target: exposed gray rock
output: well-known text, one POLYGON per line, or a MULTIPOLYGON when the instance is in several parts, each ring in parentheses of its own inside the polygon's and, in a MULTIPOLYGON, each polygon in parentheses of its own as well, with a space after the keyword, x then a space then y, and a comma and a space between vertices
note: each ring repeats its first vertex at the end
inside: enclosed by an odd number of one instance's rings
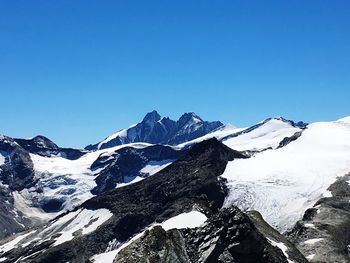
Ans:
MULTIPOLYGON (((161 262, 175 262, 188 263, 192 262, 205 263, 215 262, 226 263, 257 263, 261 262, 277 263, 288 262, 287 258, 279 248, 270 244, 270 242, 250 218, 235 207, 227 208, 210 217, 203 226, 193 229, 175 229, 166 231, 159 226, 155 227, 151 231, 146 231, 144 235, 119 252, 113 263, 121 263, 132 262, 136 263, 161 262)), ((299 263, 306 263, 307 261, 293 246, 293 250, 298 253, 298 257, 293 257, 294 262, 299 263)), ((274 239, 284 238, 276 231, 274 239)))
POLYGON ((288 235, 288 237, 304 255, 308 258, 310 262, 325 263, 333 262, 342 263, 346 263, 350 262, 350 252, 349 248, 350 242, 350 173, 340 178, 327 189, 332 193, 332 197, 323 198, 318 201, 313 208, 308 209, 305 213, 303 219, 297 223, 293 230, 288 235))

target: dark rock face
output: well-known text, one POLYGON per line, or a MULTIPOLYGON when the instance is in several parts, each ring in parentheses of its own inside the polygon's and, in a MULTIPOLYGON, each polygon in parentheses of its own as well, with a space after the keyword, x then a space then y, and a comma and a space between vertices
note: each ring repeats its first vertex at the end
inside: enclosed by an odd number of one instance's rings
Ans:
POLYGON ((166 231, 160 226, 157 226, 150 230, 147 230, 143 237, 134 242, 126 248, 121 251, 114 260, 114 262, 123 263, 133 262, 137 263, 146 262, 164 262, 180 263, 191 262, 186 249, 186 241, 179 230, 175 229, 174 230, 166 231))
POLYGON ((251 220, 259 231, 259 232, 263 234, 265 238, 267 238, 272 241, 278 243, 282 243, 287 249, 286 254, 287 252, 288 258, 291 262, 306 263, 308 262, 302 253, 296 248, 294 244, 289 241, 286 237, 282 235, 275 229, 268 224, 263 218, 261 214, 257 211, 248 211, 247 214, 251 220))
MULTIPOLYGON (((137 263, 156 262, 180 262, 184 263, 197 262, 201 262, 205 263, 214 262, 227 263, 231 262, 242 263, 276 262, 277 263, 288 262, 286 257, 281 250, 271 244, 255 226, 248 216, 243 213, 236 207, 222 210, 218 213, 210 217, 202 227, 191 229, 172 230, 166 231, 159 225, 150 230, 146 231, 144 235, 119 252, 113 263, 120 263, 133 262, 137 263)), ((308 261, 300 255, 301 261, 295 262, 306 262, 308 261)))
POLYGON ((23 231, 25 226, 30 226, 31 224, 30 220, 26 219, 20 211, 16 212, 13 211, 14 205, 14 200, 12 194, 13 191, 21 191, 22 189, 31 187, 34 183, 34 174, 33 165, 28 152, 19 145, 11 138, 4 136, 0 136, 0 151, 3 156, 5 156, 5 163, 0 166, 0 235, 0 239, 5 237, 15 232, 23 231))
POLYGON ((74 160, 79 158, 85 154, 87 152, 81 150, 69 148, 61 148, 59 147, 53 142, 49 139, 43 136, 39 135, 31 139, 14 139, 14 141, 22 147, 25 151, 42 156, 46 157, 55 156, 59 154, 63 156, 63 157, 67 159, 74 160))
POLYGON ((313 208, 308 209, 305 213, 303 219, 296 224, 292 231, 288 233, 288 237, 305 256, 312 262, 324 263, 333 262, 341 263, 350 262, 350 186, 348 182, 350 181, 350 174, 341 177, 327 189, 332 193, 332 197, 323 198, 318 201, 313 208))
POLYGON ((117 184, 127 182, 127 177, 132 178, 138 176, 144 177, 148 175, 141 174, 140 171, 148 162, 153 161, 176 160, 187 151, 181 150, 175 150, 171 147, 159 145, 156 145, 141 149, 137 149, 129 147, 123 148, 115 152, 114 158, 104 157, 99 158, 92 164, 91 168, 94 169, 105 167, 95 180, 97 185, 91 192, 95 195, 115 188, 117 184))
POLYGON ((15 191, 19 191, 25 188, 30 188, 33 184, 34 173, 32 160, 31 159, 29 153, 25 150, 12 139, 8 137, 3 136, 2 139, 0 137, 0 152, 5 153, 6 159, 5 164, 1 166, 0 175, 0 181, 7 185, 11 190, 15 191))
POLYGON ((59 153, 59 148, 57 145, 47 138, 39 135, 31 139, 14 139, 23 149, 29 152, 37 154, 43 156, 48 156, 55 155, 59 153))
POLYGON ((302 134, 302 131, 298 131, 300 132, 297 132, 290 137, 285 137, 279 144, 277 148, 280 148, 284 147, 290 143, 297 140, 302 134))
MULTIPOLYGON (((145 116, 142 122, 133 127, 129 128, 126 132, 126 136, 119 136, 107 142, 103 143, 100 147, 100 149, 108 148, 123 144, 135 142, 145 142, 155 144, 167 144, 174 145, 200 137, 214 130, 223 125, 220 121, 211 122, 203 121, 200 117, 193 113, 186 113, 180 117, 179 121, 174 121, 168 118, 162 118, 156 111, 152 111, 145 116)), ((94 150, 98 148, 98 144, 90 145, 85 148, 88 150, 94 150)))

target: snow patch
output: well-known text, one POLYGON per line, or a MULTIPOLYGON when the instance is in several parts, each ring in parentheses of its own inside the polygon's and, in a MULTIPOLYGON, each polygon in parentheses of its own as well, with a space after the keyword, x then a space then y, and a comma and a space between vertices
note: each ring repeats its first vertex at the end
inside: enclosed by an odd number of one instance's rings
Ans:
POLYGON ((328 198, 333 196, 331 192, 332 191, 327 190, 323 193, 323 197, 324 197, 328 198))
POLYGON ((315 254, 311 254, 307 256, 306 255, 306 259, 311 260, 315 257, 315 254))
POLYGON ((276 242, 271 239, 267 238, 271 245, 279 248, 283 253, 287 259, 288 262, 290 263, 294 263, 294 261, 290 260, 289 259, 289 255, 287 253, 288 248, 287 247, 283 242, 276 242))
MULTIPOLYGON (((101 225, 110 218, 113 214, 107 209, 102 209, 92 210, 82 209, 77 211, 77 213, 73 220, 66 226, 65 226, 63 230, 58 233, 62 234, 56 239, 54 246, 58 245, 71 240, 74 238, 74 234, 79 231, 81 235, 85 235, 90 233, 94 231, 101 225)), ((59 218, 58 222, 61 220, 59 218)), ((65 220, 64 218, 63 216, 63 220, 65 220)))
POLYGON ((140 173, 149 174, 147 175, 152 175, 162 170, 166 167, 170 165, 170 164, 174 162, 174 160, 165 160, 161 161, 150 161, 145 167, 140 170, 140 173))
POLYGON ((311 223, 307 223, 303 225, 306 227, 309 228, 315 228, 315 225, 311 223))
POLYGON ((130 177, 130 179, 126 178, 124 178, 128 181, 124 183, 120 183, 116 185, 116 188, 124 187, 125 186, 138 182, 143 180, 145 178, 138 176, 134 177, 130 177))
POLYGON ((0 166, 4 164, 5 162, 5 156, 1 154, 1 151, 0 154, 0 166))
POLYGON ((323 240, 325 238, 313 238, 315 239, 311 239, 304 241, 304 244, 313 245, 316 243, 317 243, 323 240))

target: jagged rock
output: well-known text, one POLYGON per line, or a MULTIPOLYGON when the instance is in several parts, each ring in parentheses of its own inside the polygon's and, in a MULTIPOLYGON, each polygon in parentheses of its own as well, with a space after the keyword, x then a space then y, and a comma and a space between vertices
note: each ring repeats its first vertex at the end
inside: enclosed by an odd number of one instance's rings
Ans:
POLYGON ((325 263, 333 262, 342 263, 346 263, 350 262, 350 252, 349 248, 350 240, 350 187, 349 183, 350 179, 350 173, 340 178, 327 189, 331 192, 331 197, 322 198, 316 203, 314 207, 307 210, 304 215, 303 219, 298 222, 292 230, 288 233, 288 237, 304 255, 308 258, 310 262, 325 263))
POLYGON ((93 194, 98 194, 115 188, 117 184, 126 182, 126 177, 134 177, 139 176, 143 177, 146 176, 140 173, 141 169, 150 161, 176 160, 186 152, 185 150, 176 150, 168 146, 156 145, 141 149, 137 149, 130 147, 122 148, 114 153, 114 158, 104 157, 99 158, 93 163, 91 167, 93 170, 98 168, 105 167, 100 173, 95 180, 97 185, 92 191, 93 194))
POLYGON ((112 147, 123 144, 137 142, 145 142, 155 144, 168 144, 173 145, 182 143, 202 136, 214 130, 223 125, 220 121, 211 122, 203 121, 200 117, 193 113, 186 113, 182 115, 178 121, 174 121, 168 118, 162 118, 155 110, 146 115, 142 121, 136 125, 121 131, 107 138, 101 142, 93 145, 88 145, 85 149, 90 150, 103 149, 112 147))
POLYGON ((186 251, 186 245, 185 240, 180 231, 176 229, 166 231, 160 226, 156 226, 150 230, 147 230, 143 236, 121 251, 114 260, 114 263, 127 263, 131 262, 138 263, 182 263, 191 262, 186 251))
MULTIPOLYGON (((236 207, 230 207, 222 210, 218 213, 210 217, 203 226, 195 229, 176 229, 165 231, 161 226, 157 226, 150 230, 146 231, 144 235, 119 252, 114 260, 114 263, 134 262, 139 263, 157 262, 161 263, 170 262, 188 263, 192 262, 205 263, 217 262, 224 263, 254 263, 265 262, 274 263, 290 262, 281 250, 277 247, 272 245, 260 230, 256 227, 251 219, 236 207)), ((294 262, 305 263, 308 261, 299 253, 298 258, 294 257, 294 262)), ((276 230, 275 239, 282 237, 276 230)))

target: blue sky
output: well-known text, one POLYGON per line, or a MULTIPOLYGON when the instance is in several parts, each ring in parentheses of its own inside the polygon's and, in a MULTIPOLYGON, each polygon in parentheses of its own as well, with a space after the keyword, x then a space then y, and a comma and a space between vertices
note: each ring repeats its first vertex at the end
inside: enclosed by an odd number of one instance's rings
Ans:
POLYGON ((139 121, 146 112, 156 109, 163 115, 177 118, 184 112, 195 112, 203 118, 209 120, 219 120, 241 126, 246 126, 271 116, 283 116, 290 119, 307 121, 334 120, 350 114, 350 0, 327 1, 204 1, 47 1, 5 0, 0 2, 0 84, 1 118, 0 133, 15 137, 30 137, 41 133, 63 146, 81 147, 93 143, 122 128, 139 121))

